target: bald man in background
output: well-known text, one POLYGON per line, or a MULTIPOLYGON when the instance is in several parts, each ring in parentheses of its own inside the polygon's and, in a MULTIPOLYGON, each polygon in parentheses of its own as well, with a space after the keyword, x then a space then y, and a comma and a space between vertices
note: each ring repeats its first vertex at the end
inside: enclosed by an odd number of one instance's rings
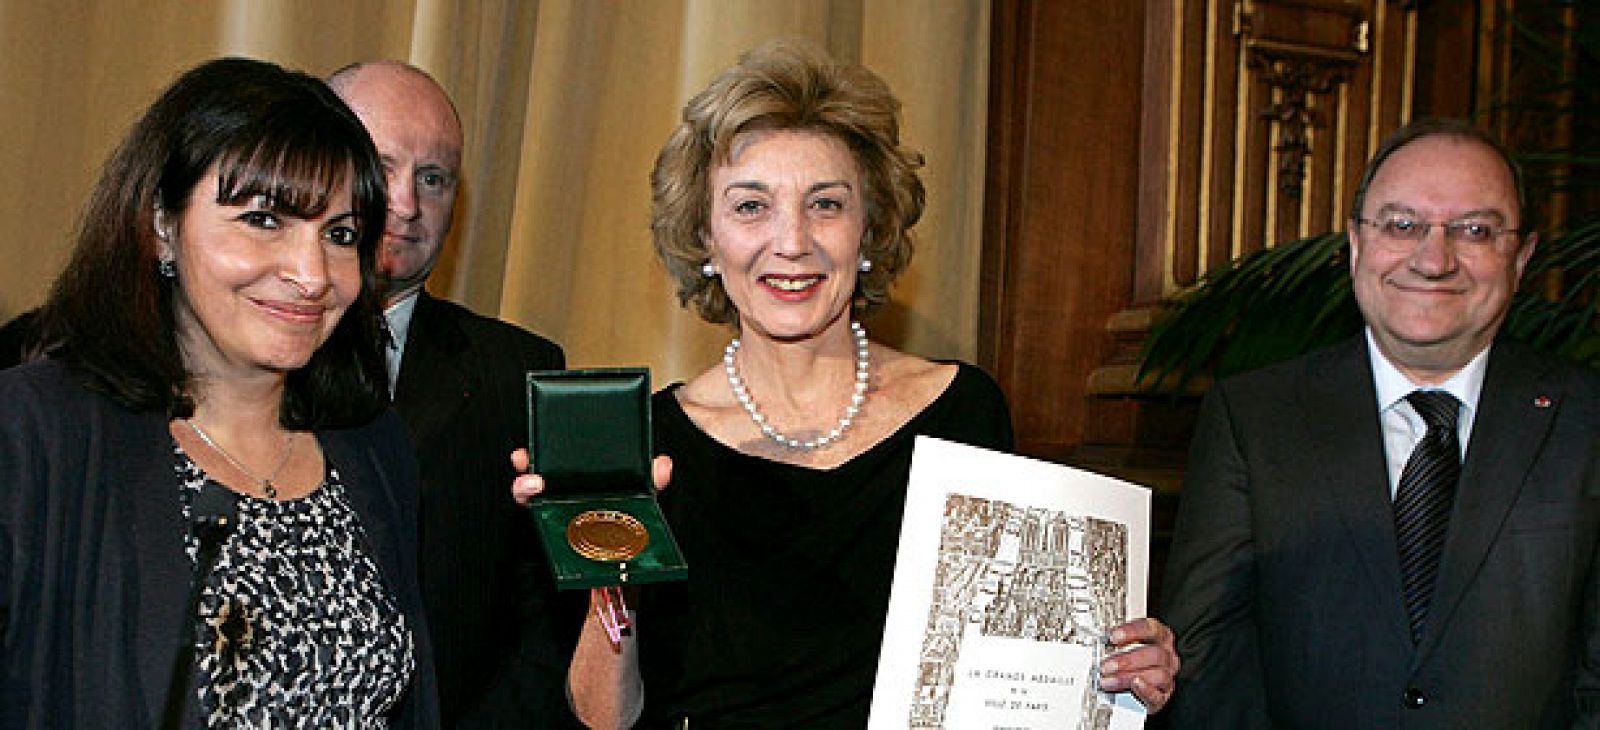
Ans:
POLYGON ((463 137, 459 116, 444 90, 425 72, 403 63, 384 61, 352 65, 333 73, 328 82, 359 117, 371 135, 386 170, 389 211, 377 265, 388 322, 395 341, 387 357, 394 405, 411 430, 421 468, 420 576, 437 666, 443 727, 462 728, 576 728, 564 695, 566 669, 588 596, 557 596, 530 518, 507 496, 514 475, 506 455, 526 442, 524 372, 564 367, 563 352, 549 340, 429 295, 423 287, 437 262, 451 223, 460 177, 463 137))

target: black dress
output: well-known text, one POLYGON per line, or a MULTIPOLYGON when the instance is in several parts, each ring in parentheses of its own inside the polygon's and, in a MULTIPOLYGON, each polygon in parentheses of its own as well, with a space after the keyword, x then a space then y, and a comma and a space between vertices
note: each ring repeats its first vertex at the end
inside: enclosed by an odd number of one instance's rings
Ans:
POLYGON ((938 398, 884 441, 836 468, 823 470, 785 464, 739 453, 700 431, 677 404, 675 384, 653 396, 655 449, 674 458, 674 480, 659 500, 690 565, 688 582, 647 586, 640 600, 638 626, 646 708, 641 728, 678 727, 687 716, 691 727, 750 727, 861 728, 866 724, 892 577, 914 438, 920 434, 1001 450, 1012 449, 1012 430, 1004 397, 992 379, 976 368, 961 362, 957 376, 938 398))

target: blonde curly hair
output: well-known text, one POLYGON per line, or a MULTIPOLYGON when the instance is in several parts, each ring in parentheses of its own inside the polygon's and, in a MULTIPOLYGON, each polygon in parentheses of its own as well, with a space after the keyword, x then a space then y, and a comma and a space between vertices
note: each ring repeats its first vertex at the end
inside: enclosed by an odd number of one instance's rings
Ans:
POLYGON ((658 154, 652 173, 652 230, 655 249, 676 283, 680 305, 691 305, 706 322, 737 324, 738 314, 718 277, 704 277, 702 267, 709 259, 710 178, 712 169, 731 160, 736 137, 744 131, 805 130, 842 140, 863 174, 866 224, 859 251, 873 266, 857 278, 856 307, 866 312, 886 301, 889 285, 909 262, 912 252, 911 227, 921 218, 926 194, 917 171, 924 165, 922 155, 899 144, 899 103, 881 78, 860 65, 839 63, 810 48, 779 40, 747 52, 684 106, 682 121, 658 154))

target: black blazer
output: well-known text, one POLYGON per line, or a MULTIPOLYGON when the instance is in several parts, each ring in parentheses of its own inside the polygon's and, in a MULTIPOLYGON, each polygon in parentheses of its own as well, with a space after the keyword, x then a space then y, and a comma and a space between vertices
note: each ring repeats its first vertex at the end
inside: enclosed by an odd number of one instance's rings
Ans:
POLYGON ((1165 618, 1176 633, 1183 665, 1170 710, 1173 727, 1442 728, 1594 727, 1600 707, 1600 568, 1596 559, 1600 519, 1600 375, 1502 341, 1491 351, 1424 636, 1413 648, 1402 598, 1388 477, 1365 337, 1332 348, 1220 383, 1205 400, 1194 441, 1164 591, 1165 618))
MULTIPOLYGON (((45 360, 0 372, 0 669, 0 728, 149 728, 158 725, 187 601, 192 566, 182 546, 185 533, 166 417, 160 413, 134 413, 83 387, 57 361, 45 360)), ((316 432, 327 458, 341 470, 351 503, 367 535, 373 558, 414 631, 417 668, 394 725, 403 728, 436 728, 436 700, 430 648, 415 573, 416 470, 400 421, 391 411, 365 427, 316 432)))
POLYGON ((556 344, 506 323, 479 315, 424 293, 420 295, 409 328, 395 393, 395 406, 412 431, 422 476, 421 539, 421 584, 435 643, 443 725, 447 727, 569 727, 573 724, 564 689, 567 668, 587 604, 583 591, 557 597, 529 515, 510 500, 509 487, 515 475, 508 460, 511 449, 526 445, 525 371, 562 368, 564 356, 556 344))

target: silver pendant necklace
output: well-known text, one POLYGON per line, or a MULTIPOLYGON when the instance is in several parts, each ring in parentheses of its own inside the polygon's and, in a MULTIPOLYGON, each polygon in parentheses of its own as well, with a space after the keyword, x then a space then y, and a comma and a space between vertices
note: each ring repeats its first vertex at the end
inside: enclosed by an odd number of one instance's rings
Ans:
POLYGON ((278 495, 275 480, 288 461, 293 450, 297 433, 290 430, 281 458, 276 466, 266 478, 259 477, 223 448, 215 441, 191 419, 182 419, 183 423, 210 448, 247 477, 258 483, 264 495, 270 499, 276 499, 278 495))
POLYGON ((834 428, 816 438, 804 441, 787 436, 774 427, 760 411, 738 373, 736 359, 741 343, 740 338, 734 338, 726 348, 724 356, 724 367, 728 382, 736 398, 751 419, 768 438, 787 449, 803 451, 813 451, 840 439, 853 423, 865 401, 870 378, 868 340, 863 326, 852 319, 850 326, 855 341, 856 353, 855 383, 850 403, 834 428))

